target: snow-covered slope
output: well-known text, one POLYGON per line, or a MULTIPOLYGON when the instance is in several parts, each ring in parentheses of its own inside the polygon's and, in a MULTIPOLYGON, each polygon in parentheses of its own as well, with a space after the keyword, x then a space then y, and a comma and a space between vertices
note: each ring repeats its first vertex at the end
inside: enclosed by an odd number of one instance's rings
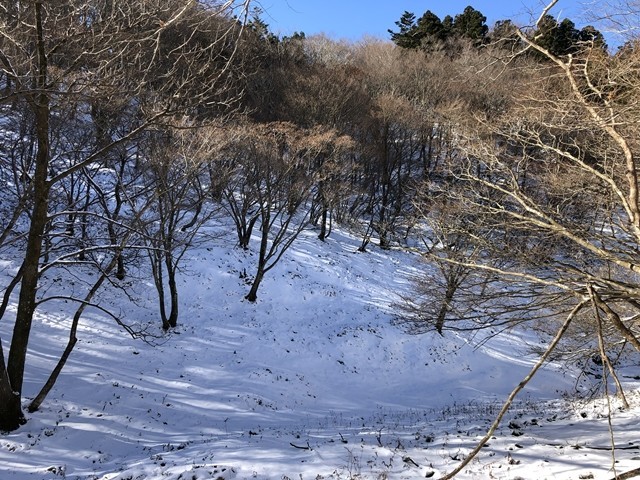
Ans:
MULTIPOLYGON (((412 336, 393 323, 392 304, 409 291, 408 276, 415 273, 419 260, 407 252, 371 250, 357 253, 358 240, 337 231, 323 244, 308 230, 265 278, 255 305, 242 299, 249 289, 243 274, 254 272, 253 254, 235 249, 233 236, 222 237, 190 252, 181 275, 181 326, 163 337, 155 313, 155 290, 142 276, 131 285, 134 304, 116 291, 103 295, 101 305, 124 311, 126 321, 149 329, 149 343, 129 338, 116 323, 94 311, 86 313, 74 353, 41 411, 29 415, 29 422, 17 432, 0 436, 0 479, 206 479, 435 478, 453 469, 485 432, 504 399, 536 360, 527 351, 534 338, 511 332, 477 347, 467 339, 452 334, 412 336)), ((581 405, 560 399, 574 388, 576 379, 559 365, 543 369, 526 390, 497 435, 459 478, 545 479, 613 478, 605 405, 594 403, 581 405)), ((36 394, 66 342, 71 306, 64 306, 39 318, 33 334, 25 389, 27 398, 36 394)), ((640 467, 640 441, 635 432, 638 411, 617 412, 613 418, 616 432, 618 472, 640 467)), ((8 338, 9 326, 5 320, 0 327, 2 339, 8 338)))

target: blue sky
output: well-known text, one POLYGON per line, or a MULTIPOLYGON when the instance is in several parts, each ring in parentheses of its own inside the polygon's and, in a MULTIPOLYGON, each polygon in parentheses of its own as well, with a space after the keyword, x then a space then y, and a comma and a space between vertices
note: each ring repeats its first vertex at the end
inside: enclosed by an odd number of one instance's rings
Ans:
MULTIPOLYGON (((467 5, 471 5, 486 16, 488 25, 492 26, 495 21, 508 18, 514 19, 520 24, 525 25, 531 23, 532 11, 537 16, 546 2, 535 0, 449 0, 445 1, 437 0, 258 0, 254 3, 264 11, 262 17, 274 33, 289 35, 296 31, 302 31, 309 35, 323 32, 334 38, 360 39, 364 34, 388 39, 387 29, 395 29, 395 23, 406 10, 420 16, 427 10, 431 10, 441 18, 448 14, 453 16, 462 12, 467 5)), ((570 17, 579 27, 583 22, 579 21, 583 10, 577 0, 561 0, 551 13, 560 18, 570 17)))

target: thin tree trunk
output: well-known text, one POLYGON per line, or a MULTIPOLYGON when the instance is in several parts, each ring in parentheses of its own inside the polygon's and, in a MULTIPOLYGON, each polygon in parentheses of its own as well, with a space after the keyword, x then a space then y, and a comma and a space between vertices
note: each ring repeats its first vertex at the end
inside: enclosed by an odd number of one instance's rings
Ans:
POLYGON ((91 190, 91 184, 87 181, 87 187, 85 195, 85 201, 83 209, 83 214, 81 217, 81 223, 80 244, 81 250, 79 256, 79 261, 84 261, 86 258, 86 254, 84 250, 88 242, 87 219, 87 211, 88 213, 91 198, 90 194, 91 190))
POLYGON ((257 299, 257 294, 260 284, 263 279, 265 271, 266 258, 268 245, 268 237, 269 231, 270 215, 265 212, 262 216, 262 229, 261 242, 259 254, 257 272, 251 287, 250 291, 245 298, 251 302, 255 302, 257 299))
MULTIPOLYGON (((589 294, 590 294, 597 323, 598 344, 603 364, 603 368, 608 370, 616 385, 617 391, 620 398, 623 403, 624 408, 629 408, 629 404, 623 390, 621 383, 615 370, 606 352, 603 329, 603 323, 597 301, 596 300, 596 295, 593 286, 589 285, 588 290, 589 294)), ((603 376, 605 383, 605 387, 607 387, 606 372, 603 376)))
POLYGON ((0 305, 0 319, 2 319, 10 300, 11 295, 16 286, 19 284, 22 278, 22 268, 18 270, 15 276, 6 288, 3 297, 2 302, 0 305))
POLYGON ((170 326, 166 312, 165 300, 164 277, 163 268, 164 270, 163 261, 159 257, 162 253, 154 249, 149 252, 152 274, 158 295, 159 308, 162 326, 163 330, 169 330, 170 326))
POLYGON ((258 289, 262 280, 263 280, 264 274, 263 270, 260 267, 257 272, 251 287, 250 291, 245 298, 251 302, 255 302, 257 299, 257 295, 258 289))
POLYGON ((248 223, 243 219, 241 231, 238 229, 240 246, 243 250, 247 250, 249 246, 250 240, 254 226, 258 218, 259 217, 255 216, 250 219, 248 223))
MULTIPOLYGON (((448 313, 456 291, 458 287, 458 283, 454 280, 449 278, 447 281, 447 286, 445 294, 445 297, 443 301, 437 317, 435 326, 438 333, 442 336, 447 313, 448 313)), ((450 273, 450 275, 455 275, 455 273, 450 273)))
POLYGON ((179 312, 179 298, 176 280, 176 268, 173 264, 173 257, 168 249, 165 253, 165 262, 167 270, 168 283, 170 300, 170 312, 167 321, 170 328, 175 328, 177 324, 179 312))
POLYGON ((325 205, 324 207, 323 205, 321 216, 321 226, 320 233, 318 237, 321 241, 325 241, 326 237, 328 236, 327 231, 328 210, 325 205))
POLYGON ((635 335, 624 323, 616 312, 610 308, 608 304, 601 299, 597 292, 591 288, 590 292, 597 306, 606 314, 607 318, 611 323, 621 334, 636 350, 640 351, 640 340, 635 335))
POLYGON ((114 258, 108 268, 103 272, 85 297, 84 301, 75 312, 69 334, 69 340, 66 347, 57 364, 38 394, 28 406, 28 411, 32 413, 38 410, 55 384, 60 374, 75 346, 77 342, 77 337, 76 335, 79 321, 85 309, 105 280, 118 259, 114 258))

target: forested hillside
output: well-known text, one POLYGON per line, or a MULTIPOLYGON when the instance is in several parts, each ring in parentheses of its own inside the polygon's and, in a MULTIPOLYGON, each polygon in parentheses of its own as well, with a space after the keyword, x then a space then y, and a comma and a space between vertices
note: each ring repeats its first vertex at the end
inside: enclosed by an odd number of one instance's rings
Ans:
MULTIPOLYGON (((37 0, 0 5, 0 333, 0 431, 16 432, 42 408, 78 344, 77 333, 87 315, 99 314, 142 343, 151 337, 171 343, 193 305, 185 305, 186 272, 199 269, 201 254, 232 238, 239 265, 220 267, 220 276, 233 269, 247 291, 214 287, 196 301, 220 308, 240 304, 258 313, 264 306, 263 291, 277 298, 278 292, 267 287, 285 261, 295 290, 291 255, 302 241, 316 240, 318 257, 335 255, 335 232, 350 240, 357 254, 404 255, 411 273, 384 308, 394 325, 406 334, 482 341, 536 334, 531 376, 548 360, 605 380, 589 385, 591 395, 618 395, 622 408, 630 407, 619 370, 633 364, 640 349, 640 191, 637 158, 640 134, 640 46, 638 36, 640 5, 633 1, 610 3, 584 28, 553 13, 563 2, 554 1, 538 11, 529 28, 505 19, 489 26, 483 13, 470 6, 441 19, 431 11, 390 20, 389 40, 368 39, 352 43, 301 33, 281 38, 274 34, 251 1, 37 0), (24 382, 33 380, 28 357, 44 347, 33 339, 39 319, 56 317, 62 311, 67 339, 51 361, 46 375, 38 372, 39 390, 25 395, 24 382), (617 30, 616 47, 608 46, 601 31, 617 30), (142 303, 154 319, 143 323, 137 313, 142 303)), ((528 381, 516 380, 506 406, 528 381)), ((499 420, 507 408, 494 411, 499 420)))

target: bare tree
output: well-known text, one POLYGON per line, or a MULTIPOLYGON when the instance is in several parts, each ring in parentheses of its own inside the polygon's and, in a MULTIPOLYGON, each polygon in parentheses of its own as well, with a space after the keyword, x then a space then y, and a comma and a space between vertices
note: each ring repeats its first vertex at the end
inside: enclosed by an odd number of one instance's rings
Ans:
MULTIPOLYGON (((519 91, 512 110, 497 118, 478 119, 485 130, 481 133, 487 141, 477 142, 478 131, 468 130, 462 145, 470 159, 482 159, 468 162, 454 174, 473 193, 472 208, 478 208, 499 230, 509 234, 503 238, 519 238, 523 243, 516 257, 522 267, 535 274, 536 282, 552 284, 581 300, 590 284, 604 303, 627 314, 637 308, 638 293, 635 283, 638 260, 635 246, 640 238, 640 211, 637 167, 635 157, 637 131, 634 120, 638 110, 638 81, 632 73, 637 54, 609 56, 598 47, 585 43, 581 52, 561 58, 541 47, 524 33, 520 32, 521 39, 529 48, 538 50, 552 62, 551 67, 531 65, 530 82, 519 91)), ((622 336, 634 346, 640 347, 636 337, 634 320, 627 324, 610 319, 622 336)))
POLYGON ((196 244, 200 229, 211 217, 215 211, 211 202, 206 201, 210 198, 209 188, 203 184, 207 180, 207 163, 215 146, 208 129, 194 129, 183 123, 182 128, 153 134, 146 139, 142 152, 143 158, 141 167, 145 172, 144 176, 145 194, 132 198, 129 205, 134 212, 140 211, 139 230, 146 245, 154 282, 158 295, 160 316, 164 331, 176 327, 179 315, 179 293, 177 279, 180 263, 187 251, 196 244))
MULTIPOLYGON (((465 234, 468 242, 479 249, 480 255, 473 259, 450 259, 451 263, 494 275, 511 285, 524 285, 532 298, 550 299, 542 315, 564 312, 568 322, 590 322, 587 352, 600 351, 602 367, 616 375, 610 356, 620 354, 617 346, 625 344, 640 352, 638 313, 640 305, 638 275, 640 262, 637 245, 640 240, 640 198, 638 183, 637 149, 640 84, 637 73, 638 51, 632 44, 626 52, 610 55, 592 41, 584 41, 576 52, 558 56, 538 43, 534 32, 517 32, 522 47, 520 54, 533 49, 539 54, 526 59, 509 56, 487 65, 485 72, 499 64, 509 76, 515 69, 524 74, 510 89, 506 108, 459 119, 457 148, 462 154, 446 168, 456 186, 448 192, 448 200, 473 213, 476 220, 468 225, 465 234)), ((550 348, 555 348, 568 333, 566 321, 550 348)), ((442 478, 452 478, 478 452, 476 448, 460 467, 442 478)), ((541 13, 538 24, 558 2, 553 0, 541 13)), ((504 406, 506 410, 516 393, 517 388, 504 406)))
POLYGON ((257 174, 256 170, 250 168, 247 162, 247 149, 243 140, 246 132, 243 128, 227 128, 220 131, 220 136, 224 138, 221 149, 213 156, 208 165, 214 199, 220 201, 223 207, 234 222, 240 248, 248 250, 254 227, 259 218, 258 197, 253 186, 255 182, 253 175, 257 174))
MULTIPOLYGON (((362 167, 361 185, 369 192, 359 216, 368 218, 360 249, 364 251, 373 233, 378 235, 381 247, 389 247, 393 241, 404 241, 414 224, 415 212, 413 199, 426 180, 436 173, 440 162, 449 157, 454 150, 451 146, 453 135, 448 111, 463 103, 460 99, 471 95, 472 89, 462 81, 468 58, 461 54, 454 59, 449 58, 442 52, 434 52, 428 56, 419 51, 407 51, 380 42, 369 42, 359 47, 353 61, 363 72, 371 102, 370 120, 360 133, 359 143, 368 148, 362 148, 359 159, 362 167)), ((465 55, 477 54, 476 49, 470 49, 465 55)))
POLYGON ((237 227, 248 212, 248 204, 257 211, 250 221, 248 230, 238 230, 241 242, 245 233, 250 233, 253 224, 259 220, 260 240, 256 271, 250 291, 245 298, 252 302, 256 302, 258 289, 266 273, 273 268, 309 222, 312 198, 314 189, 321 177, 318 172, 318 158, 330 157, 351 145, 351 140, 327 128, 303 129, 287 122, 273 122, 264 124, 240 124, 229 136, 230 140, 220 153, 222 158, 234 158, 233 181, 229 183, 225 195, 226 201, 235 217, 239 212, 241 219, 235 218, 237 227))

